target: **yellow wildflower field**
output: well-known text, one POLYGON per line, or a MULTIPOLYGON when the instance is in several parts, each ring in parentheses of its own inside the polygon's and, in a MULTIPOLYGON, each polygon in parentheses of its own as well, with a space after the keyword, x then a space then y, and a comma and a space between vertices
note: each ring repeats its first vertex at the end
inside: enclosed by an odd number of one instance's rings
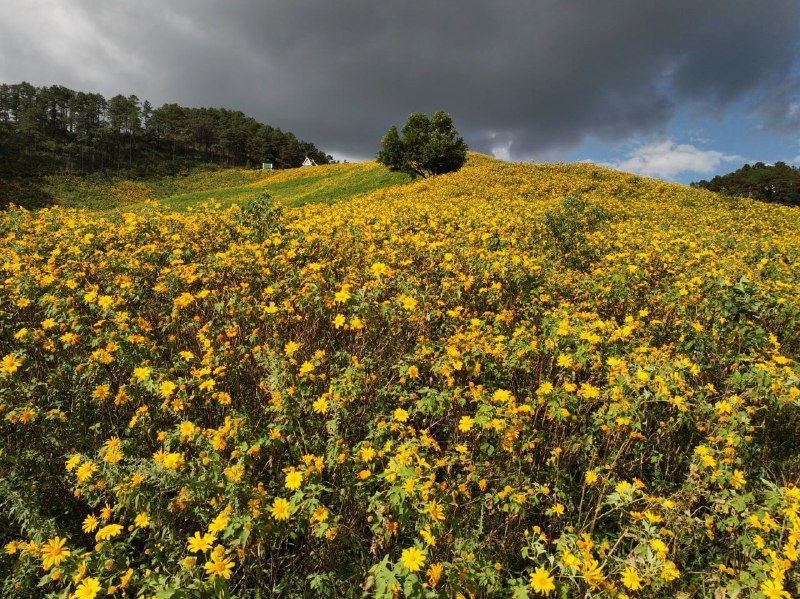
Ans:
POLYGON ((73 209, 10 210, 0 215, 0 572, 3 597, 294 597, 675 597, 788 597, 797 591, 800 530, 800 220, 796 209, 734 199, 587 165, 519 165, 473 156, 460 172, 381 190, 336 204, 285 208, 265 200, 222 209, 211 204, 178 214, 152 203, 142 210, 98 213, 73 209))

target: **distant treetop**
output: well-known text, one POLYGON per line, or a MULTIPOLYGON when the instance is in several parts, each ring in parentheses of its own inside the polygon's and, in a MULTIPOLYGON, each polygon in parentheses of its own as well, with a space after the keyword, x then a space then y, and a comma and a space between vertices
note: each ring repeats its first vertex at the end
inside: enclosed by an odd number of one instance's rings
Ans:
POLYGON ((772 165, 767 165, 762 162, 758 162, 754 165, 746 164, 741 168, 733 172, 715 177, 709 181, 703 180, 690 184, 694 187, 706 189, 726 195, 745 197, 766 201, 796 206, 800 206, 800 168, 779 161, 772 165))

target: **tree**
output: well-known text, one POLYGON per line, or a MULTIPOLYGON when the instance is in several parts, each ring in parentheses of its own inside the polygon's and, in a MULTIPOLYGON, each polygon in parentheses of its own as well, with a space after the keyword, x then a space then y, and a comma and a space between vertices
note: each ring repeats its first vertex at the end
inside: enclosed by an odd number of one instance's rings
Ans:
POLYGON ((320 164, 330 163, 333 159, 311 143, 297 139, 295 135, 259 122, 241 112, 220 108, 190 108, 169 103, 157 108, 133 95, 118 94, 106 100, 103 95, 76 91, 57 85, 39 88, 25 82, 18 84, 0 84, 0 204, 15 188, 4 183, 3 178, 16 176, 27 177, 61 171, 83 173, 114 170, 138 175, 175 173, 185 168, 210 162, 228 166, 245 166, 269 161, 284 168, 299 167, 306 155, 320 164))
POLYGON ((391 170, 407 173, 413 178, 417 176, 425 177, 459 170, 465 162, 468 148, 463 139, 459 137, 451 117, 443 111, 438 111, 430 117, 423 113, 416 113, 409 116, 402 130, 402 138, 393 124, 381 142, 381 147, 376 159, 391 170))
POLYGON ((772 165, 767 165, 762 162, 758 162, 753 165, 746 164, 736 171, 723 175, 714 177, 711 181, 704 180, 692 183, 693 187, 703 188, 727 195, 744 197, 796 206, 800 206, 800 168, 779 161, 772 165))

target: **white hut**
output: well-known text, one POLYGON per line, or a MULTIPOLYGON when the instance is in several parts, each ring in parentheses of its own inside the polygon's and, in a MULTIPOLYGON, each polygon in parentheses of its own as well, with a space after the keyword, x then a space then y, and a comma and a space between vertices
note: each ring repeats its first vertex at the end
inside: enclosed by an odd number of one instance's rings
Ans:
POLYGON ((310 159, 307 155, 301 166, 304 167, 316 166, 318 164, 312 159, 310 159))

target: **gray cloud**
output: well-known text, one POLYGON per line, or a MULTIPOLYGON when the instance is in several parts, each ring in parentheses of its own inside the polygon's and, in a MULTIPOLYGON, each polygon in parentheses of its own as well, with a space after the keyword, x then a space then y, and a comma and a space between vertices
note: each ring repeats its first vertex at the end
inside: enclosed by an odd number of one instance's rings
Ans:
POLYGON ((761 118, 763 128, 771 132, 784 133, 797 133, 800 129, 800 77, 794 77, 771 89, 754 103, 754 113, 761 118))
POLYGON ((800 20, 800 4, 795 0, 729 0, 725 3, 691 0, 665 2, 570 0, 407 0, 401 3, 358 0, 248 1, 176 0, 164 1, 34 0, 17 2, 0 24, 0 81, 27 80, 39 85, 54 83, 111 94, 132 92, 157 104, 165 102, 239 109, 263 121, 294 132, 326 150, 371 157, 389 124, 402 124, 409 112, 448 110, 472 148, 487 151, 501 144, 514 159, 548 155, 572 148, 588 136, 612 143, 636 135, 661 135, 679 106, 688 105, 701 114, 718 113, 731 103, 786 83, 796 55, 800 20))

